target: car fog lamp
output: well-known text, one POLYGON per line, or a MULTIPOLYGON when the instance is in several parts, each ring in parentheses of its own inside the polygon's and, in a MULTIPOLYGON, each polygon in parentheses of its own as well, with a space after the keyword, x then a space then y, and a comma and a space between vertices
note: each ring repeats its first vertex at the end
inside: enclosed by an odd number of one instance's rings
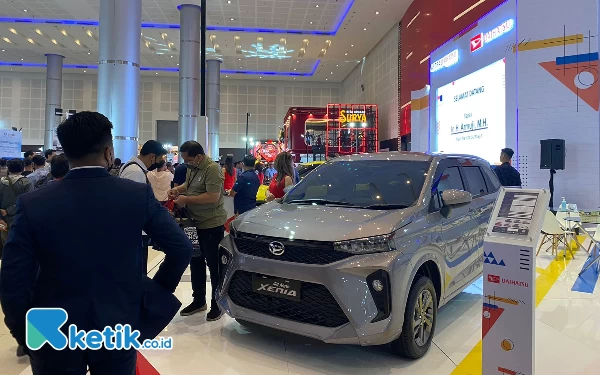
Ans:
POLYGON ((222 255, 221 260, 221 261, 223 265, 227 265, 228 263, 228 257, 226 255, 222 255))
POLYGON ((382 281, 378 279, 377 279, 372 282, 373 289, 378 292, 380 292, 384 289, 384 285, 382 281))

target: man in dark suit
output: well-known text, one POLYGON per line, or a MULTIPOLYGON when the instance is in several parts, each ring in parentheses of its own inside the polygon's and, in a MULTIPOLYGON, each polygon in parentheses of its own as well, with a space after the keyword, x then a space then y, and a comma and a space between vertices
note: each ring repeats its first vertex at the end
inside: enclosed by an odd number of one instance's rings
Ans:
MULTIPOLYGON (((157 302, 146 291, 148 282, 171 298, 191 258, 192 245, 184 233, 154 197, 150 186, 123 179, 111 178, 107 170, 113 165, 112 124, 104 115, 92 112, 80 112, 70 117, 58 127, 57 134, 71 168, 64 180, 19 197, 16 214, 4 252, 0 271, 1 285, 0 296, 6 324, 20 345, 26 343, 26 314, 29 308, 63 308, 68 314, 68 321, 61 327, 64 333, 72 323, 80 330, 103 330, 106 326, 114 328, 119 324, 128 324, 141 330, 148 304, 157 302), (152 281, 146 279, 142 264, 142 230, 149 234, 166 254, 165 259, 152 281)), ((136 350, 54 350, 48 343, 38 350, 30 352, 34 374, 84 375, 88 367, 92 375, 135 375, 136 350)))
POLYGON ((514 154, 513 150, 509 148, 505 148, 501 150, 500 160, 502 164, 494 169, 494 173, 495 172, 502 186, 509 187, 521 187, 522 185, 520 174, 512 165, 511 161, 514 154))

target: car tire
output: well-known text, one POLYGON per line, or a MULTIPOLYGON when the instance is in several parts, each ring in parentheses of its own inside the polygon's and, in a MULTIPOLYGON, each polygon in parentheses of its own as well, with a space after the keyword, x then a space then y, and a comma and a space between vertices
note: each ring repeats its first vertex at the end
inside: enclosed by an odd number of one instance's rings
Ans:
POLYGON ((405 316, 401 336, 391 343, 394 354, 411 359, 417 359, 423 357, 429 349, 434 335, 437 318, 437 311, 438 303, 435 288, 431 280, 425 276, 421 276, 413 285, 410 291, 405 311, 405 316))

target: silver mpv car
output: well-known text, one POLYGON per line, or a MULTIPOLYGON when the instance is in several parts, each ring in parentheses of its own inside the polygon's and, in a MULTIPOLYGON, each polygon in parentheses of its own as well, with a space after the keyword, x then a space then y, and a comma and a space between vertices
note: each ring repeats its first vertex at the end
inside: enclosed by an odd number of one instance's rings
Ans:
POLYGON ((218 299, 225 311, 243 324, 249 322, 321 340, 328 343, 368 345, 391 344, 395 353, 410 358, 422 357, 430 346, 435 330, 438 309, 481 275, 483 262, 483 239, 500 184, 488 163, 476 157, 397 152, 348 156, 328 162, 309 174, 282 199, 262 206, 240 217, 231 224, 230 233, 220 245, 221 278, 218 299))

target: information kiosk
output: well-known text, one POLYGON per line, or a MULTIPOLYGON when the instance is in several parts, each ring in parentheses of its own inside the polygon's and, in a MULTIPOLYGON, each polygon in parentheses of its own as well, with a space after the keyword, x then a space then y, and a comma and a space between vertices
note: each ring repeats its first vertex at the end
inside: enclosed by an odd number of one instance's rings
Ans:
POLYGON ((496 204, 487 231, 484 246, 482 330, 483 344, 483 375, 501 374, 514 375, 533 375, 535 362, 535 278, 536 274, 535 255, 535 248, 538 241, 549 200, 549 192, 545 190, 535 190, 515 188, 502 188, 496 204))

